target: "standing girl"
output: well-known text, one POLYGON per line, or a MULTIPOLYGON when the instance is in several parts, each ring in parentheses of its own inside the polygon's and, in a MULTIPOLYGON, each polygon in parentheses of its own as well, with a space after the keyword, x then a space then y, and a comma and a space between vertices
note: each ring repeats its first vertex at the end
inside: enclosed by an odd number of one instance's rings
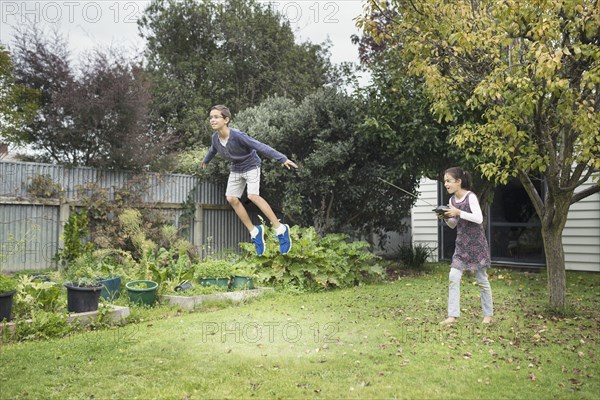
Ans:
POLYGON ((471 185, 470 174, 458 167, 453 167, 445 170, 444 185, 451 197, 449 202, 450 210, 437 217, 442 218, 451 229, 457 228, 457 234, 454 254, 452 259, 449 276, 448 316, 441 324, 452 324, 460 315, 460 282, 464 271, 474 272, 480 291, 480 295, 483 314, 483 323, 487 324, 492 321, 493 311, 493 304, 491 287, 485 270, 490 266, 490 254, 482 223, 483 215, 476 195, 470 191, 471 185))

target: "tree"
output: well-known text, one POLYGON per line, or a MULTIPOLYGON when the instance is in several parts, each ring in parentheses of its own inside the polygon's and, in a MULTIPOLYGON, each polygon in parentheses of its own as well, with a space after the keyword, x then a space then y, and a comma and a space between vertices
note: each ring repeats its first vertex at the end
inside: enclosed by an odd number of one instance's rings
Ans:
MULTIPOLYGON (((207 126, 204 122, 209 109, 212 105, 225 103, 235 113, 248 107, 256 105, 271 95, 279 95, 299 100, 326 83, 329 66, 327 47, 308 43, 297 44, 289 24, 271 8, 255 0, 227 0, 223 2, 183 0, 154 0, 139 21, 140 33, 147 43, 148 70, 152 73, 156 86, 154 90, 158 112, 154 117, 155 123, 183 133, 191 132, 195 135, 206 133, 207 126)), ((196 136, 191 141, 198 142, 196 136)))
MULTIPOLYGON (((319 233, 340 232, 363 235, 370 239, 373 233, 383 234, 387 231, 403 231, 406 227, 404 219, 407 215, 414 200, 377 180, 403 161, 393 158, 385 143, 363 134, 358 128, 362 120, 361 105, 352 98, 333 89, 324 89, 308 96, 300 102, 282 98, 269 98, 257 106, 240 112, 234 119, 234 123, 246 132, 282 152, 299 164, 300 168, 292 172, 285 170, 275 163, 264 162, 262 191, 274 208, 282 211, 290 222, 304 226, 313 226, 319 233)), ((396 183, 412 191, 417 179, 410 174, 402 174, 396 183)))
POLYGON ((451 141, 469 155, 482 157, 479 167, 484 175, 502 184, 512 177, 518 177, 528 194, 541 221, 547 266, 550 306, 559 309, 565 308, 566 296, 565 265, 562 235, 569 209, 572 204, 600 191, 600 185, 594 185, 582 190, 581 186, 592 178, 597 180, 600 167, 600 29, 598 23, 600 13, 597 0, 537 0, 529 1, 507 0, 467 0, 449 1, 425 0, 418 2, 394 0, 388 2, 369 0, 369 11, 361 19, 361 27, 377 41, 396 45, 399 56, 409 61, 409 72, 423 77, 426 90, 432 101, 432 109, 439 119, 455 123, 451 141), (393 24, 378 24, 377 17, 391 10, 398 15, 393 24), (531 179, 543 176, 547 189, 543 198, 535 189, 531 179), (469 109, 482 118, 457 118, 464 109, 469 109))
POLYGON ((0 44, 0 143, 3 139, 11 141, 19 140, 20 128, 32 120, 37 110, 38 102, 38 92, 16 83, 14 75, 14 66, 10 57, 10 53, 0 44))
POLYGON ((436 180, 440 170, 455 164, 460 155, 455 151, 449 151, 446 138, 449 130, 446 123, 438 123, 429 109, 431 103, 424 92, 422 79, 408 74, 406 63, 398 57, 395 49, 374 42, 367 36, 360 38, 354 36, 353 41, 358 44, 361 61, 361 68, 370 70, 371 84, 354 92, 365 106, 364 110, 366 117, 361 129, 364 133, 379 141, 385 142, 387 147, 403 161, 397 174, 401 174, 403 170, 409 170, 419 176, 427 176, 436 180))
POLYGON ((104 51, 97 49, 81 58, 78 70, 73 66, 65 39, 55 32, 53 37, 34 27, 28 27, 17 34, 13 55, 15 66, 15 76, 18 83, 40 93, 40 107, 33 121, 24 126, 18 135, 13 135, 13 139, 20 144, 30 144, 38 153, 37 159, 70 165, 80 165, 105 168, 135 169, 154 162, 174 138, 151 129, 147 122, 151 97, 150 82, 139 63, 128 60, 118 52, 104 51))
MULTIPOLYGON (((395 158, 403 161, 397 170, 388 169, 388 179, 392 181, 399 175, 408 172, 418 179, 423 176, 436 180, 443 181, 443 171, 452 166, 458 165, 473 172, 474 188, 482 205, 490 204, 493 199, 494 184, 477 172, 476 167, 481 158, 473 155, 466 157, 464 153, 448 143, 452 123, 445 121, 438 121, 431 109, 432 102, 426 94, 423 79, 408 72, 408 61, 398 55, 397 45, 388 41, 378 41, 368 34, 360 37, 356 35, 352 36, 353 43, 358 45, 361 64, 359 68, 370 71, 371 84, 354 92, 361 98, 366 115, 365 121, 361 128, 365 134, 384 142, 395 158)), ((374 9, 373 13, 378 25, 393 25, 399 14, 394 10, 388 10, 384 13, 374 9)), ((477 112, 456 108, 456 120, 480 118, 477 112)), ((380 30, 386 30, 390 27, 380 26, 380 30)))

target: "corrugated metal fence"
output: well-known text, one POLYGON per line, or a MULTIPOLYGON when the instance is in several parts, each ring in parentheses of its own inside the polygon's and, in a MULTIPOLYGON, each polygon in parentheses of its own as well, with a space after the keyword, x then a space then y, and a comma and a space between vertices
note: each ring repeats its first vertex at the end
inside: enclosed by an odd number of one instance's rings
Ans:
MULTIPOLYGON (((239 250, 238 244, 249 239, 247 231, 225 200, 224 187, 204 182, 193 176, 174 174, 143 174, 121 171, 106 171, 83 167, 69 167, 47 164, 0 161, 0 245, 6 259, 3 267, 5 271, 36 270, 54 267, 52 259, 61 245, 61 235, 71 207, 81 205, 81 199, 93 189, 105 191, 109 199, 114 200, 116 194, 122 193, 129 188, 137 188, 142 195, 143 206, 161 210, 179 228, 188 225, 182 232, 186 239, 194 243, 203 256, 232 249, 239 250), (61 189, 60 193, 46 197, 34 197, 32 183, 41 178, 61 189), (14 245, 20 241, 26 242, 25 247, 16 252, 14 245)), ((249 210, 251 218, 256 221, 256 213, 253 208, 249 210)))

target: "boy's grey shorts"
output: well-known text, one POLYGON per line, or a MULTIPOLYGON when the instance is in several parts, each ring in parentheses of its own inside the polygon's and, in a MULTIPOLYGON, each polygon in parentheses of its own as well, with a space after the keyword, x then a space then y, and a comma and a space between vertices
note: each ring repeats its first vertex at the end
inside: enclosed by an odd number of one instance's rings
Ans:
POLYGON ((259 195, 260 189, 260 175, 261 171, 259 166, 243 173, 230 172, 226 192, 226 196, 231 196, 239 198, 241 197, 247 185, 247 195, 259 195))

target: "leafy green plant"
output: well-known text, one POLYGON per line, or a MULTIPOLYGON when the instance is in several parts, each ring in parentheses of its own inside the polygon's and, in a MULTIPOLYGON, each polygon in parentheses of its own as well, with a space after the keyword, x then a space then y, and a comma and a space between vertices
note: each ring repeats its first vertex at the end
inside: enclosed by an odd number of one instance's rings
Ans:
POLYGON ((104 277, 98 266, 100 260, 95 256, 93 252, 86 252, 76 258, 70 263, 68 268, 64 273, 64 278, 77 286, 86 287, 92 287, 97 286, 99 280, 104 277))
POLYGON ((55 312, 64 306, 64 300, 61 296, 60 288, 55 282, 47 281, 39 281, 34 276, 26 275, 21 275, 18 280, 17 291, 14 306, 15 313, 19 318, 26 319, 31 318, 39 311, 55 312))
POLYGON ((68 267, 68 265, 83 254, 91 251, 95 248, 94 244, 88 241, 90 233, 88 214, 86 208, 77 212, 73 206, 71 212, 64 227, 64 247, 57 252, 55 259, 63 268, 68 267))
POLYGON ((149 273, 148 277, 160 284, 163 282, 171 279, 180 281, 192 278, 194 272, 191 261, 188 254, 184 251, 177 252, 175 248, 169 249, 161 248, 154 252, 148 255, 145 259, 147 263, 147 268, 149 273))
POLYGON ((149 284, 146 282, 138 282, 134 284, 130 284, 129 287, 132 289, 145 289, 149 288, 149 284))
POLYGON ((398 247, 397 253, 397 257, 404 267, 417 270, 422 269, 425 264, 430 256, 432 252, 431 248, 424 244, 417 244, 413 246, 409 244, 410 245, 402 245, 398 247))
POLYGON ((241 260, 233 265, 232 276, 258 277, 255 264, 246 260, 241 260))
POLYGON ((103 285, 102 284, 98 278, 82 277, 75 280, 70 280, 70 281, 66 283, 69 284, 75 287, 86 288, 95 288, 100 287, 103 285))
POLYGON ((207 259, 203 261, 195 264, 194 267, 196 275, 200 278, 227 278, 231 277, 234 273, 234 267, 233 263, 227 260, 215 259, 207 259))
POLYGON ((296 226, 290 228, 293 244, 292 251, 285 255, 280 254, 278 241, 274 238, 266 241, 266 253, 259 257, 255 253, 254 246, 248 242, 240 245, 247 252, 245 261, 253 266, 258 272, 259 280, 267 284, 304 290, 313 291, 353 286, 381 278, 383 274, 383 268, 377 264, 378 257, 367 250, 369 246, 366 242, 360 241, 350 242, 348 236, 341 234, 328 234, 321 238, 313 228, 300 228, 296 226))
POLYGON ((16 280, 12 277, 6 275, 0 274, 0 294, 10 292, 17 289, 17 284, 16 280))
POLYGON ((68 319, 68 315, 66 311, 51 311, 39 310, 31 315, 31 321, 17 321, 16 325, 16 329, 14 337, 17 340, 35 340, 65 337, 71 332, 82 329, 79 324, 69 324, 68 319))

